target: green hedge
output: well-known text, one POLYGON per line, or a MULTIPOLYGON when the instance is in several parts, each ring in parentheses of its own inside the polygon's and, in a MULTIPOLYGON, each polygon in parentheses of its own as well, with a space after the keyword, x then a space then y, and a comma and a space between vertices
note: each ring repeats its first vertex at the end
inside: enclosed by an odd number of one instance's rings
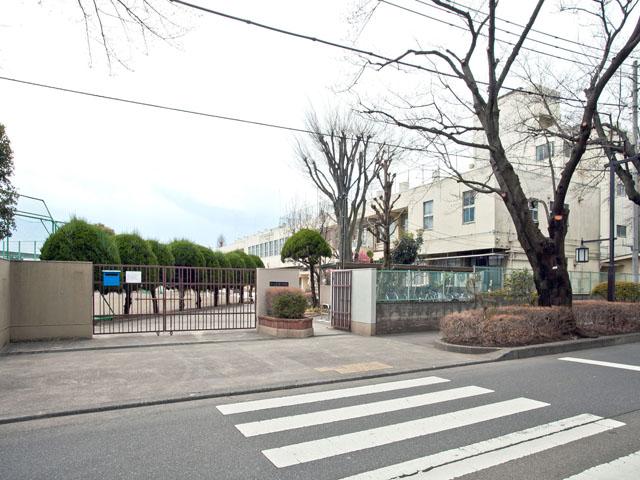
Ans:
POLYGON ((303 318, 307 304, 307 300, 303 292, 298 289, 284 289, 286 290, 278 291, 271 295, 271 315, 278 318, 297 319, 303 318))
MULTIPOLYGON (((640 301, 640 284, 629 282, 624 282, 615 282, 615 292, 616 300, 625 302, 636 302, 640 301)), ((606 299, 607 297, 607 289, 608 285, 607 282, 597 284, 592 291, 592 295, 606 299)))

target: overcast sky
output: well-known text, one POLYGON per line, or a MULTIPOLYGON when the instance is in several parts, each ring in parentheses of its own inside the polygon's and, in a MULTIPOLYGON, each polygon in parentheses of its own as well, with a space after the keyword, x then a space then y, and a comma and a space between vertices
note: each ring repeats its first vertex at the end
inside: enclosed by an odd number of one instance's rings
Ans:
MULTIPOLYGON (((5 125, 15 153, 14 184, 22 194, 45 198, 55 217, 63 221, 74 215, 111 226, 118 232, 138 231, 142 236, 167 241, 182 236, 210 246, 221 233, 227 240, 273 226, 291 202, 316 202, 316 190, 296 169, 295 133, 68 94, 0 80, 0 121, 5 125)), ((109 69, 103 52, 94 43, 89 54, 80 10, 75 0, 3 1, 0 7, 0 75, 210 113, 303 128, 305 114, 313 105, 319 112, 355 103, 356 96, 370 102, 392 95, 400 84, 406 90, 425 88, 429 82, 417 74, 367 72, 352 93, 337 93, 354 79, 357 60, 342 51, 283 36, 210 15, 168 9, 186 32, 174 43, 150 41, 147 48, 133 35, 134 48, 114 29, 114 47, 126 61, 128 69, 115 63, 109 69)), ((351 44, 393 56, 412 46, 456 45, 461 34, 446 26, 382 3, 361 33, 362 22, 351 22, 356 3, 342 0, 308 1, 245 1, 199 0, 202 5, 302 33, 351 44)), ((579 39, 578 30, 556 13, 552 1, 540 25, 568 37, 579 39)), ((24 240, 42 240, 46 235, 42 230, 23 228, 14 238, 24 240)), ((523 22, 525 9, 511 5, 502 15, 523 22)), ((413 0, 402 0, 401 4, 437 15, 413 0)), ((519 6, 532 2, 510 2, 519 6)))

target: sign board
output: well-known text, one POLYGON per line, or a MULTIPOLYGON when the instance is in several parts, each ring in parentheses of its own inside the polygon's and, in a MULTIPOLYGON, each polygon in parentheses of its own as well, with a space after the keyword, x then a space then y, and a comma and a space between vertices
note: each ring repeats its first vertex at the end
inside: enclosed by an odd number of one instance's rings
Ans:
POLYGON ((142 272, 140 271, 126 271, 125 274, 125 282, 129 284, 129 283, 138 284, 142 282, 142 272))
POLYGON ((120 270, 103 270, 102 273, 103 286, 108 287, 120 287, 120 270))
POLYGON ((287 287, 289 286, 289 282, 277 281, 270 281, 269 284, 270 287, 287 287))

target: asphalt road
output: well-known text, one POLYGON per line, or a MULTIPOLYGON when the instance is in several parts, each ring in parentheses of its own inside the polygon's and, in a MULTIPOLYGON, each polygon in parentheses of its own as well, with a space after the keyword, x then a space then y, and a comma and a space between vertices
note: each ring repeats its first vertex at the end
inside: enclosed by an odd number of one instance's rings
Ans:
POLYGON ((370 472, 355 478, 384 479, 408 475, 412 478, 519 479, 563 479, 579 475, 571 480, 617 479, 640 479, 640 447, 640 346, 632 344, 561 355, 466 367, 293 390, 27 422, 0 426, 0 479, 132 479, 136 478, 271 479, 342 479, 370 472), (561 360, 566 357, 624 364, 629 368, 561 360), (589 476, 580 472, 598 466, 589 476))

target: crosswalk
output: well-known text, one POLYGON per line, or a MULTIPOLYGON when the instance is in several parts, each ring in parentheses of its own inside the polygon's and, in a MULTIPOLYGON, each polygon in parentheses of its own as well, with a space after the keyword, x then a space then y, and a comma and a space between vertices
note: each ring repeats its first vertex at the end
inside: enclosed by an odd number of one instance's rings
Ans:
MULTIPOLYGON (((253 420, 234 422, 235 428, 246 438, 256 437, 263 455, 278 469, 287 469, 344 455, 355 456, 362 452, 432 435, 437 433, 494 422, 546 408, 549 404, 538 400, 522 397, 498 401, 492 401, 493 390, 474 385, 450 387, 449 380, 434 375, 415 379, 386 382, 363 386, 337 389, 219 405, 218 410, 225 416, 249 415, 253 420), (312 432, 330 432, 332 423, 337 426, 336 432, 343 432, 346 421, 351 431, 280 445, 270 445, 271 435, 280 432, 279 439, 286 438, 281 432, 298 432, 311 427, 323 426, 312 432), (487 402, 480 405, 422 416, 426 410, 436 405, 453 406, 465 399, 487 402), (409 412, 421 407, 419 417, 387 425, 384 415, 393 412, 409 412), (350 399, 347 406, 335 406, 335 402, 350 399), (372 400, 372 395, 386 394, 383 400, 372 400), (364 421, 367 428, 357 427, 358 421, 364 421), (313 410, 299 414, 302 405, 303 410, 313 410)), ((560 419, 478 442, 472 443, 344 477, 340 480, 385 480, 408 476, 417 479, 453 479, 588 438, 624 426, 624 423, 587 413, 560 419)), ((587 472, 573 476, 572 480, 589 480, 609 478, 600 472, 587 472)), ((640 453, 620 461, 627 466, 638 466, 640 453)))

